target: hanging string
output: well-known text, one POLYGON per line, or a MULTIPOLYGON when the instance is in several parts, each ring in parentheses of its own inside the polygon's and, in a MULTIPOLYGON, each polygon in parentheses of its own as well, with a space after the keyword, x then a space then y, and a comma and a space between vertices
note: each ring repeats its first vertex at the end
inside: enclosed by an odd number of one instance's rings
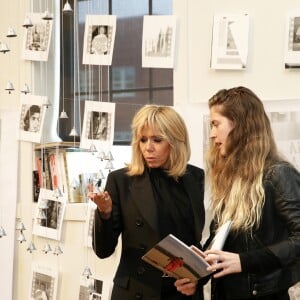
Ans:
POLYGON ((75 149, 76 135, 76 83, 76 74, 75 70, 76 64, 76 54, 75 56, 76 48, 76 32, 77 34, 76 27, 77 8, 77 1, 74 1, 74 13, 73 24, 74 28, 73 32, 74 46, 74 51, 73 66, 74 64, 73 73, 73 130, 73 146, 75 149))
MULTIPOLYGON (((62 98, 63 106, 62 111, 65 112, 65 87, 64 80, 65 76, 64 67, 65 60, 64 59, 64 15, 65 14, 61 13, 61 41, 62 48, 61 52, 62 60, 61 67, 62 65, 62 98)), ((61 1, 61 12, 63 11, 63 5, 64 7, 63 1, 61 1)), ((58 128, 60 128, 59 125, 58 128)))
MULTIPOLYGON (((78 131, 80 137, 81 135, 81 114, 80 103, 81 99, 80 82, 80 71, 79 54, 79 32, 78 34, 79 18, 76 23, 76 35, 77 39, 76 40, 76 51, 77 69, 77 79, 78 97, 78 115, 79 133, 78 131)), ((78 13, 77 16, 78 18, 78 13)))

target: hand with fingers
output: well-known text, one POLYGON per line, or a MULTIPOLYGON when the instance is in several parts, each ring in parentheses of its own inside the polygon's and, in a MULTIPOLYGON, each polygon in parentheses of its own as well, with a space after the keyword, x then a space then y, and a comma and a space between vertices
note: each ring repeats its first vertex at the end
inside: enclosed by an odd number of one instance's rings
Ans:
POLYGON ((197 289, 198 281, 192 281, 188 278, 182 278, 184 279, 180 279, 176 280, 174 284, 177 290, 178 291, 185 295, 189 296, 194 294, 195 293, 197 289))
POLYGON ((106 192, 108 191, 95 193, 89 189, 88 196, 97 206, 98 210, 100 214, 101 218, 105 219, 109 219, 111 215, 112 209, 112 201, 110 196, 108 192, 106 192))
POLYGON ((213 249, 205 251, 206 255, 205 260, 211 265, 206 269, 209 271, 213 271, 215 272, 213 276, 215 278, 219 278, 229 274, 238 273, 242 272, 241 265, 239 254, 230 252, 227 252, 219 250, 211 250, 213 249))

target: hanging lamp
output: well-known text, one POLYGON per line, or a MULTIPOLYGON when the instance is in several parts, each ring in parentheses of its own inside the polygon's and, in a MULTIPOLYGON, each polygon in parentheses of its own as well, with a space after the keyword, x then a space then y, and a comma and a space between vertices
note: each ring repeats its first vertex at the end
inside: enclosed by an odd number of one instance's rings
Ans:
POLYGON ((53 19, 53 15, 47 10, 46 10, 42 18, 44 20, 52 20, 53 19))
POLYGON ((57 244, 55 247, 53 254, 58 256, 59 255, 63 253, 63 252, 60 246, 57 244))
POLYGON ((7 235, 3 227, 1 225, 0 230, 0 238, 7 235))
POLYGON ((47 243, 43 249, 43 251, 46 255, 47 253, 52 251, 51 247, 49 243, 47 243))
POLYGON ((21 88, 21 93, 24 93, 25 95, 29 93, 30 93, 30 91, 29 86, 25 83, 22 89, 21 88))
POLYGON ((10 49, 9 49, 7 44, 5 43, 1 43, 0 50, 0 52, 4 53, 5 55, 5 53, 10 51, 10 49))
POLYGON ((34 243, 32 242, 34 241, 31 241, 27 249, 27 251, 29 251, 31 253, 36 250, 36 247, 34 243))
POLYGON ((63 10, 63 13, 69 13, 73 12, 72 8, 68 0, 65 2, 62 12, 63 10))
POLYGON ((10 37, 8 38, 12 37, 16 37, 17 35, 15 31, 12 27, 9 27, 8 30, 6 37, 10 37))
POLYGON ((28 16, 26 16, 24 22, 22 26, 26 28, 33 27, 33 24, 31 20, 28 16))

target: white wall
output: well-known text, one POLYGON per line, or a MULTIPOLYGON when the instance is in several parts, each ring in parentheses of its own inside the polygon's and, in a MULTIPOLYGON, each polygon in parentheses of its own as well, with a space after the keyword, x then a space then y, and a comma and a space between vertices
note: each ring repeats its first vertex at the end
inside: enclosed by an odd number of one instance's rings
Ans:
MULTIPOLYGON (((192 153, 192 163, 202 166, 202 148, 201 144, 202 138, 198 125, 202 127, 200 118, 205 112, 207 99, 219 89, 240 85, 244 85, 252 89, 265 101, 271 104, 270 100, 295 99, 300 99, 300 70, 285 70, 283 61, 285 32, 285 14, 291 11, 300 13, 300 4, 298 0, 278 0, 271 5, 270 1, 202 0, 174 0, 174 13, 178 19, 178 34, 174 75, 174 97, 175 105, 186 118, 191 131, 192 153), (233 13, 237 12, 248 13, 251 21, 250 30, 249 61, 247 69, 242 71, 218 71, 209 69, 212 26, 213 16, 215 12, 224 12, 233 13)), ((15 244, 13 300, 22 300, 27 297, 29 291, 31 263, 35 261, 59 267, 60 274, 57 299, 76 299, 77 292, 78 278, 88 257, 94 270, 100 275, 104 274, 110 276, 114 271, 117 258, 102 262, 104 267, 100 268, 100 262, 90 251, 83 247, 83 236, 77 232, 82 232, 84 224, 84 214, 80 207, 67 207, 63 238, 64 252, 62 256, 57 257, 52 254, 46 255, 39 251, 30 255, 26 250, 27 244, 15 244)), ((26 80, 31 85, 31 76, 32 64, 21 59, 21 51, 24 28, 22 26, 26 13, 30 7, 31 0, 18 1, 4 0, 1 2, 0 21, 0 40, 8 43, 12 51, 6 54, 0 53, 0 62, 2 71, 0 75, 0 109, 18 110, 20 102, 19 97, 21 88, 26 80), (8 26, 13 26, 17 31, 18 37, 11 40, 6 39, 8 26), (9 95, 4 89, 8 80, 13 81, 16 90, 9 95)), ((33 154, 31 142, 20 142, 17 194, 18 207, 17 214, 24 222, 27 227, 26 236, 29 240, 33 213, 35 208, 32 202, 32 183, 31 178, 33 154)), ((288 102, 287 110, 300 110, 300 100, 288 102)), ((36 238, 36 247, 41 247, 46 240, 36 238)), ((285 105, 279 100, 280 106, 285 105)), ((10 284, 4 281, 0 284, 10 284)), ((51 86, 55 83, 50 81, 51 86)))
POLYGON ((296 0, 287 1, 279 0, 272 4, 267 1, 256 1, 246 0, 242 1, 228 0, 217 1, 189 0, 185 1, 174 0, 174 13, 178 18, 178 46, 175 71, 175 103, 196 102, 206 102, 208 98, 221 88, 227 88, 239 85, 244 85, 252 89, 263 99, 280 99, 299 98, 300 94, 299 86, 300 70, 285 70, 283 61, 285 40, 286 12, 300 13, 300 3, 296 0), (246 70, 239 71, 213 70, 209 69, 213 19, 214 13, 248 13, 250 17, 249 63, 246 70))

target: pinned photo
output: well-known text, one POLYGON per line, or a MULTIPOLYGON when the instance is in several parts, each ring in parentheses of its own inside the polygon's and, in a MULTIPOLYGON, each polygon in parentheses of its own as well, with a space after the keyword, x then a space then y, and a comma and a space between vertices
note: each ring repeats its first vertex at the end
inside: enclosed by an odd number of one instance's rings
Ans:
POLYGON ((20 140, 33 142, 40 143, 43 129, 47 106, 44 104, 47 103, 47 97, 43 96, 37 96, 29 94, 25 95, 21 94, 21 103, 19 124, 20 140))
POLYGON ((211 69, 245 69, 247 66, 248 49, 249 29, 249 14, 231 15, 214 15, 213 32, 212 40, 211 63, 211 69))
POLYGON ((48 61, 49 51, 51 39, 52 31, 53 20, 47 20, 43 19, 43 13, 29 13, 27 17, 31 20, 33 26, 26 27, 23 46, 22 58, 26 60, 41 61, 48 61))
POLYGON ((84 37, 83 58, 83 64, 100 65, 111 65, 112 61, 112 57, 114 48, 114 44, 116 28, 116 16, 110 15, 87 15, 86 18, 84 37))

